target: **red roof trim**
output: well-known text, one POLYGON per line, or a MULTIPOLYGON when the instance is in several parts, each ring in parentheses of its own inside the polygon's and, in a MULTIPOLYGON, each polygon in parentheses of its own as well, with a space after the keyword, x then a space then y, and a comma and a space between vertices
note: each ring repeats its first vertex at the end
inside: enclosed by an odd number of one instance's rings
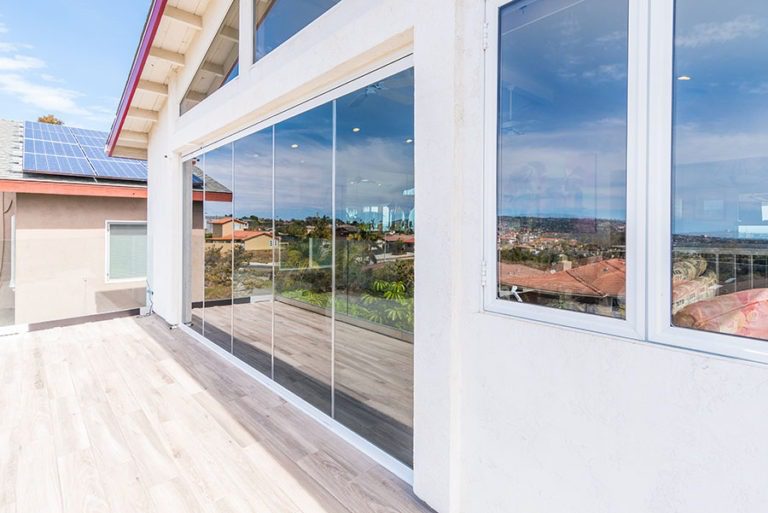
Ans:
POLYGON ((25 180, 0 180, 0 192, 7 192, 80 196, 136 198, 147 198, 147 188, 143 186, 131 186, 103 185, 80 183, 54 182, 25 180))
POLYGON ((108 138, 106 150, 108 155, 112 156, 129 109, 155 37, 168 0, 153 0, 139 45, 133 61, 132 67, 121 98, 116 117, 114 121, 108 138))

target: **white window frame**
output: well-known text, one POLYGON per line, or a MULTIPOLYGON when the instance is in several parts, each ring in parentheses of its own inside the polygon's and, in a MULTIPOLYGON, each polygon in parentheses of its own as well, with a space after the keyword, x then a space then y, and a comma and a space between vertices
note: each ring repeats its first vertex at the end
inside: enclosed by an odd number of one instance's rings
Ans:
POLYGON ((517 0, 486 0, 485 106, 485 126, 484 201, 483 310, 488 313, 503 314, 530 320, 634 339, 645 339, 645 303, 646 251, 645 244, 646 222, 646 179, 647 92, 648 60, 647 56, 648 26, 647 2, 640 0, 628 0, 628 35, 627 146, 626 269, 626 319, 619 319, 537 305, 518 303, 497 298, 497 264, 496 249, 497 227, 497 93, 499 47, 499 9, 517 0))
POLYGON ((146 275, 142 277, 115 279, 110 279, 110 245, 111 241, 110 228, 113 225, 142 225, 147 227, 147 221, 137 220, 105 220, 105 264, 104 275, 105 283, 121 283, 142 282, 146 282, 147 278, 146 275))
POLYGON ((649 318, 648 339, 661 344, 755 362, 768 363, 768 342, 739 336, 676 327, 672 326, 671 298, 672 248, 672 210, 671 206, 672 184, 672 135, 674 31, 674 0, 653 2, 651 9, 651 21, 653 28, 653 37, 650 41, 650 53, 653 64, 649 79, 651 97, 649 106, 650 122, 654 129, 649 132, 649 191, 655 192, 648 196, 649 213, 648 222, 653 231, 648 243, 649 262, 657 262, 661 272, 649 273, 648 292, 649 318))

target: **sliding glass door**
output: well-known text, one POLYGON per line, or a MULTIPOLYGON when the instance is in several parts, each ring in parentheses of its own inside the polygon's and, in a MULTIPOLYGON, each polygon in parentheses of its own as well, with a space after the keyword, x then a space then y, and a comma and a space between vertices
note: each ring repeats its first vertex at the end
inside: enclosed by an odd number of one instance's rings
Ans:
POLYGON ((192 239, 197 235, 200 258, 191 258, 191 275, 204 283, 204 302, 193 302, 192 325, 200 325, 205 337, 406 464, 412 464, 414 280, 415 236, 413 100, 413 70, 409 69, 364 86, 199 156, 194 166, 205 191, 203 207, 193 207, 192 239))

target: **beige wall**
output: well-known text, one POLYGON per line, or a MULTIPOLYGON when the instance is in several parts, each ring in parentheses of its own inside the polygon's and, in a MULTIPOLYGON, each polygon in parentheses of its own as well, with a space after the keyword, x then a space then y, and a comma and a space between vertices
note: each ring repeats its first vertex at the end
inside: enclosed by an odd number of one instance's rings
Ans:
POLYGON ((11 287, 12 265, 12 245, 11 241, 12 225, 12 218, 16 212, 16 193, 4 192, 0 194, 0 208, 2 208, 2 222, 0 225, 0 326, 10 325, 14 324, 14 292, 11 287))
POLYGON ((106 221, 146 221, 146 199, 112 198, 26 194, 17 194, 15 324, 26 324, 136 308, 145 304, 145 280, 106 283, 106 221))
POLYGON ((248 251, 267 251, 271 249, 270 242, 272 238, 271 235, 265 234, 247 240, 245 243, 245 249, 248 251))

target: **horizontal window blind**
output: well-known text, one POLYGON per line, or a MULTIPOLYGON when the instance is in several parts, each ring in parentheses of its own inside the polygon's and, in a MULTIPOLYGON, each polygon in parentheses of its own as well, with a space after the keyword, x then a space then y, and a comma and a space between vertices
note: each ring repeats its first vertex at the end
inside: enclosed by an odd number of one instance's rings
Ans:
POLYGON ((147 230, 146 223, 133 223, 129 224, 113 223, 108 226, 109 248, 108 277, 111 280, 142 278, 146 277, 147 250, 146 246, 147 230))

